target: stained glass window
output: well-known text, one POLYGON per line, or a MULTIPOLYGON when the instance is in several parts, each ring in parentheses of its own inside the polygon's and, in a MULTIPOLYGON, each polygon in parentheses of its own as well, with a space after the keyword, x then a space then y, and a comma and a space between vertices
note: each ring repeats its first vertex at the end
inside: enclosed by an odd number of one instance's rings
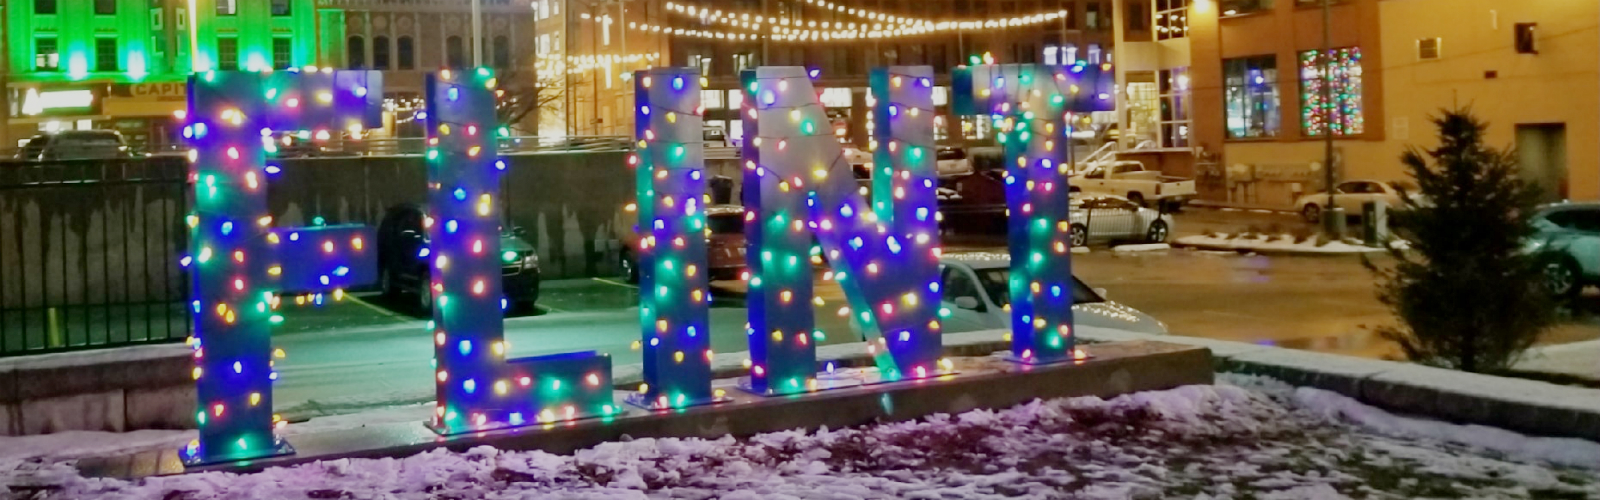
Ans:
POLYGON ((1356 135, 1364 132, 1364 122, 1362 108, 1362 80, 1361 53, 1359 47, 1333 49, 1329 54, 1332 62, 1328 66, 1332 73, 1331 79, 1323 76, 1324 59, 1319 56, 1320 51, 1307 51, 1299 54, 1299 65, 1302 94, 1302 127, 1307 136, 1321 136, 1327 128, 1325 121, 1331 121, 1334 134, 1340 136, 1356 135), (1323 91, 1325 85, 1332 85, 1329 89, 1330 99, 1324 102, 1323 91))

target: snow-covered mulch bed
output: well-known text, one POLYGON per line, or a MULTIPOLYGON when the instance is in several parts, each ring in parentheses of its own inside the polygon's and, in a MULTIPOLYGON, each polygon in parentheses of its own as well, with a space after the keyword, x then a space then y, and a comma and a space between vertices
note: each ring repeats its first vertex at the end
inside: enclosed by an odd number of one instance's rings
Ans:
POLYGON ((1600 444, 1579 440, 1530 438, 1495 429, 1455 425, 1394 416, 1330 392, 1288 386, 1261 378, 1224 375, 1220 384, 1132 394, 1106 400, 1094 397, 1039 401, 1000 411, 977 411, 860 428, 764 434, 747 439, 645 439, 608 443, 569 456, 478 448, 462 453, 438 450, 400 459, 354 459, 327 461, 251 474, 204 473, 129 481, 80 478, 67 462, 0 463, 0 481, 18 498, 234 499, 351 498, 392 499, 614 498, 827 499, 872 498, 1208 498, 1301 499, 1370 498, 1600 498, 1600 444))
POLYGON ((1303 238, 1286 234, 1275 236, 1260 234, 1209 234, 1188 236, 1176 239, 1174 243, 1180 246, 1217 250, 1247 251, 1261 253, 1345 254, 1355 254, 1385 251, 1384 249, 1365 246, 1361 241, 1354 239, 1346 239, 1342 241, 1327 241, 1317 237, 1303 238))

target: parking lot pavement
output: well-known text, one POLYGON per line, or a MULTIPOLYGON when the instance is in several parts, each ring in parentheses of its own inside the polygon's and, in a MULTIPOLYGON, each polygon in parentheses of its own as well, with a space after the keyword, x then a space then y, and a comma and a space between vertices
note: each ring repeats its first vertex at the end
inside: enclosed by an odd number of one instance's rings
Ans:
MULTIPOLYGON (((1376 300, 1373 276, 1353 257, 1242 256, 1238 254, 1174 250, 1132 254, 1098 251, 1074 257, 1074 272, 1091 286, 1107 290, 1109 298, 1141 310, 1162 321, 1179 334, 1377 358, 1398 356, 1397 346, 1376 336, 1370 327, 1393 324, 1396 319, 1376 300)), ((285 309, 286 320, 273 339, 289 356, 277 363, 281 376, 275 391, 278 407, 321 405, 336 413, 367 405, 431 399, 431 344, 422 317, 409 312, 408 301, 364 294, 322 307, 285 309)), ((547 281, 542 287, 539 312, 507 318, 505 329, 515 357, 595 349, 611 355, 615 364, 638 363, 641 355, 630 347, 640 336, 637 313, 637 288, 611 278, 547 281)), ((713 351, 722 352, 747 351, 741 282, 718 282, 713 285, 710 332, 713 351)), ((834 312, 843 304, 842 293, 834 282, 818 280, 815 292, 829 303, 817 309, 817 324, 830 343, 859 341, 859 334, 834 312)), ((1592 293, 1579 303, 1575 320, 1552 331, 1544 340, 1550 344, 1600 339, 1600 297, 1592 293)), ((1180 216, 1179 228, 1213 223, 1218 227, 1241 227, 1275 220, 1295 222, 1291 216, 1195 210, 1180 216)), ((1004 251, 991 238, 952 238, 946 251, 963 249, 1004 251)))

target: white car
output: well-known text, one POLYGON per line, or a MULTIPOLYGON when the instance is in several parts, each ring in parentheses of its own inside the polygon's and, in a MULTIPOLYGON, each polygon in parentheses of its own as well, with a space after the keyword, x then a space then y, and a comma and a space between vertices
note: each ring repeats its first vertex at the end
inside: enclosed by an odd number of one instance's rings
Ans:
MULTIPOLYGON (((1403 208, 1402 199, 1406 193, 1415 193, 1416 189, 1400 182, 1386 182, 1370 180, 1353 180, 1340 183, 1336 187, 1333 195, 1334 203, 1345 211, 1347 216, 1356 216, 1363 213, 1364 205, 1370 201, 1384 201, 1389 211, 1403 208)), ((1295 208, 1307 222, 1316 223, 1320 221, 1323 213, 1327 211, 1328 194, 1324 191, 1319 193, 1304 195, 1295 201, 1295 208)))
MULTIPOLYGON (((945 253, 941 258, 943 300, 952 312, 946 320, 946 332, 972 331, 990 329, 1009 329, 1011 325, 1009 290, 1010 257, 1006 254, 979 252, 945 253)), ((1103 290, 1092 289, 1074 277, 1073 298, 1074 324, 1150 334, 1167 334, 1167 325, 1136 309, 1105 299, 1103 290)))
POLYGON ((1162 175, 1161 171, 1148 169, 1139 161, 1116 161, 1092 167, 1071 176, 1069 189, 1074 192, 1123 196, 1135 203, 1142 206, 1152 202, 1158 202, 1172 206, 1180 206, 1197 195, 1195 180, 1162 175))
POLYGON ((956 147, 939 147, 936 152, 936 167, 938 177, 943 178, 957 177, 970 174, 974 171, 972 162, 964 149, 956 147))
POLYGON ((1074 247, 1086 246, 1093 242, 1128 241, 1147 243, 1165 243, 1172 232, 1174 221, 1172 215, 1158 210, 1143 207, 1123 197, 1106 195, 1087 195, 1080 193, 1073 196, 1070 203, 1071 209, 1070 243, 1074 247))

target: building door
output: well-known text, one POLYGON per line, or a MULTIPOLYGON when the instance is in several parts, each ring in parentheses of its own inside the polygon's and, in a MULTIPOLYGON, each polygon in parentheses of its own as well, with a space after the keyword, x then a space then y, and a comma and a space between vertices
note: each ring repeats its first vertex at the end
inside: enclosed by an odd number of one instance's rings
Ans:
POLYGON ((1524 179, 1541 187, 1544 191, 1543 200, 1548 201, 1568 199, 1568 180, 1566 142, 1566 125, 1559 124, 1516 124, 1516 145, 1521 174, 1524 179))

